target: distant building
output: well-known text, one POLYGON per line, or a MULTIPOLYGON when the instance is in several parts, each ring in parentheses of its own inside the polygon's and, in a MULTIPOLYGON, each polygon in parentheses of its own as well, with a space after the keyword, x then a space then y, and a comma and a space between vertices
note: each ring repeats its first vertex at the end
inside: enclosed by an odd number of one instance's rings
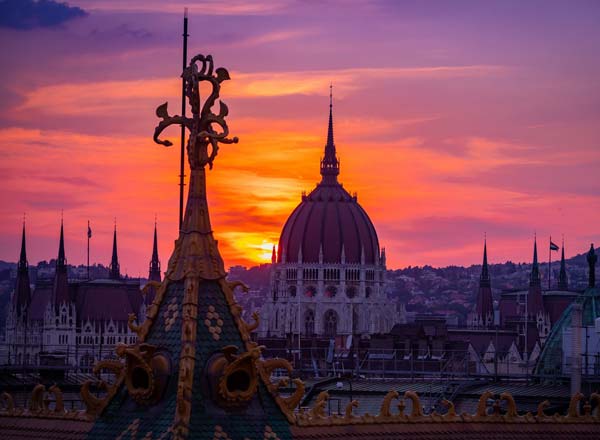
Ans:
POLYGON ((262 309, 259 337, 280 337, 299 334, 303 337, 337 338, 340 343, 352 335, 359 336, 388 332, 394 324, 404 321, 404 309, 397 306, 388 299, 384 290, 386 265, 385 249, 380 250, 377 233, 365 210, 359 205, 356 195, 351 195, 338 181, 340 166, 334 142, 333 129, 332 106, 330 101, 329 123, 327 141, 320 167, 321 181, 310 194, 302 196, 302 201, 292 213, 283 227, 277 251, 273 248, 271 282, 271 294, 262 309))
POLYGON ((468 318, 468 326, 474 328, 492 328, 495 322, 495 315, 494 311, 490 277, 487 256, 487 243, 485 240, 484 245, 483 261, 478 293, 477 294, 475 308, 468 318))
MULTIPOLYGON (((113 356, 115 345, 119 343, 131 344, 136 342, 136 334, 128 328, 128 314, 134 314, 142 320, 145 316, 145 310, 151 299, 144 299, 140 291, 140 281, 122 278, 118 259, 116 226, 114 232, 112 257, 108 279, 83 280, 68 280, 65 252, 63 227, 61 223, 58 257, 52 278, 38 279, 32 291, 27 270, 26 242, 24 226, 15 288, 9 309, 6 323, 5 348, 1 362, 6 365, 29 367, 60 367, 75 368, 83 372, 90 372, 95 361, 108 356, 113 356)), ((158 259, 155 228, 154 248, 149 274, 151 280, 160 281, 160 263, 158 259)))
POLYGON ((574 302, 567 307, 555 324, 545 344, 536 368, 536 374, 548 379, 553 380, 570 376, 572 384, 576 385, 572 392, 579 392, 582 376, 597 379, 600 375, 600 289, 596 286, 595 277, 595 265, 598 260, 592 244, 587 255, 589 275, 588 286, 583 293, 578 296, 574 302))
MULTIPOLYGON (((561 260, 561 269, 557 288, 553 290, 542 291, 541 280, 537 252, 537 244, 534 240, 534 254, 528 290, 521 290, 502 292, 499 304, 500 325, 504 326, 510 321, 519 320, 523 322, 524 317, 535 322, 539 335, 541 345, 543 345, 553 326, 559 319, 563 312, 580 294, 579 292, 569 291, 564 256, 564 245, 561 260)), ((525 334, 524 327, 521 331, 523 338, 525 334)))

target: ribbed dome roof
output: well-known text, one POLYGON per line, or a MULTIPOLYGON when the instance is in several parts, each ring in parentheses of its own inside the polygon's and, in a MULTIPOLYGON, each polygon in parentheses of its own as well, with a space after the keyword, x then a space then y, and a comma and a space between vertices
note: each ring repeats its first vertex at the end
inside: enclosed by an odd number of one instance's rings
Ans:
POLYGON ((365 264, 375 264, 379 251, 378 238, 374 227, 365 211, 351 195, 340 185, 325 185, 321 182, 296 208, 288 219, 284 227, 280 238, 279 253, 279 263, 284 251, 286 255, 286 262, 297 262, 300 248, 303 262, 318 262, 321 248, 323 252, 323 262, 328 263, 341 263, 342 245, 345 253, 345 262, 350 263, 360 263, 362 249, 364 249, 365 264))
POLYGON ((364 249, 364 264, 377 264, 379 254, 379 244, 375 229, 365 210, 359 205, 355 196, 351 196, 336 179, 339 172, 339 162, 337 158, 333 136, 332 107, 330 101, 329 129, 324 158, 321 162, 321 170, 322 180, 309 195, 303 196, 302 201, 294 210, 284 226, 279 242, 278 262, 282 262, 284 252, 286 263, 298 262, 300 249, 302 262, 317 263, 322 249, 324 263, 341 263, 343 250, 346 263, 359 263, 364 249))

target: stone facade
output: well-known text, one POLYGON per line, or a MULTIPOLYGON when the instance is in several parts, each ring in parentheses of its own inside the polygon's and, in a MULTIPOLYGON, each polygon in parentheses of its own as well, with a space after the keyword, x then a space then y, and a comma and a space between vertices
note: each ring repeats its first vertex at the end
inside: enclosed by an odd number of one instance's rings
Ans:
MULTIPOLYGON (((377 333, 387 333, 395 323, 404 322, 404 308, 398 308, 388 300, 385 291, 385 263, 373 265, 348 264, 342 261, 336 264, 318 263, 314 264, 298 262, 290 263, 277 263, 273 265, 271 276, 271 296, 262 309, 262 326, 259 333, 261 337, 273 336, 282 337, 290 333, 305 336, 318 336, 325 337, 354 335, 359 336, 377 333)), ((385 253, 380 260, 385 261, 385 253)))

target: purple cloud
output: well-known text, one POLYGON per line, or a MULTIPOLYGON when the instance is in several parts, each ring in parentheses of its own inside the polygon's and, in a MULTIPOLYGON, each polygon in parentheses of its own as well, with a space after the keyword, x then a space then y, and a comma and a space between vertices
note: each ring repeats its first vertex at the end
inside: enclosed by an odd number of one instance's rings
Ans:
POLYGON ((5 0, 0 2, 0 27, 3 27, 22 30, 27 30, 42 27, 54 27, 73 19, 86 16, 87 12, 78 7, 70 6, 68 3, 58 2, 51 0, 5 0))

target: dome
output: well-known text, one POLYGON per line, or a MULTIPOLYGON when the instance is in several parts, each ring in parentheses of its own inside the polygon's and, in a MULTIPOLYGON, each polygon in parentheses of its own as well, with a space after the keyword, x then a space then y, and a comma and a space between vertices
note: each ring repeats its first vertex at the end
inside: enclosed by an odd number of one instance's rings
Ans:
POLYGON ((303 197, 302 202, 297 206, 288 219, 281 234, 279 245, 279 263, 284 252, 285 254, 285 263, 297 262, 300 251, 302 261, 314 263, 319 262, 319 256, 322 248, 324 263, 341 263, 343 246, 346 263, 360 263, 362 250, 364 249, 364 264, 376 264, 379 253, 379 247, 377 235, 373 225, 367 214, 357 201, 356 197, 351 196, 340 184, 334 185, 326 185, 321 183, 308 195, 303 197))
POLYGON ((378 264, 379 246, 376 230, 364 209, 357 203, 357 197, 349 194, 338 181, 339 167, 333 136, 332 107, 330 102, 328 137, 324 157, 321 162, 321 170, 322 180, 309 195, 303 195, 301 203, 294 210, 285 224, 279 240, 278 262, 282 264, 285 255, 285 263, 297 263, 301 252, 301 262, 319 263, 321 250, 323 263, 342 263, 342 253, 346 263, 363 263, 362 256, 364 251, 364 264, 373 265, 378 264))

